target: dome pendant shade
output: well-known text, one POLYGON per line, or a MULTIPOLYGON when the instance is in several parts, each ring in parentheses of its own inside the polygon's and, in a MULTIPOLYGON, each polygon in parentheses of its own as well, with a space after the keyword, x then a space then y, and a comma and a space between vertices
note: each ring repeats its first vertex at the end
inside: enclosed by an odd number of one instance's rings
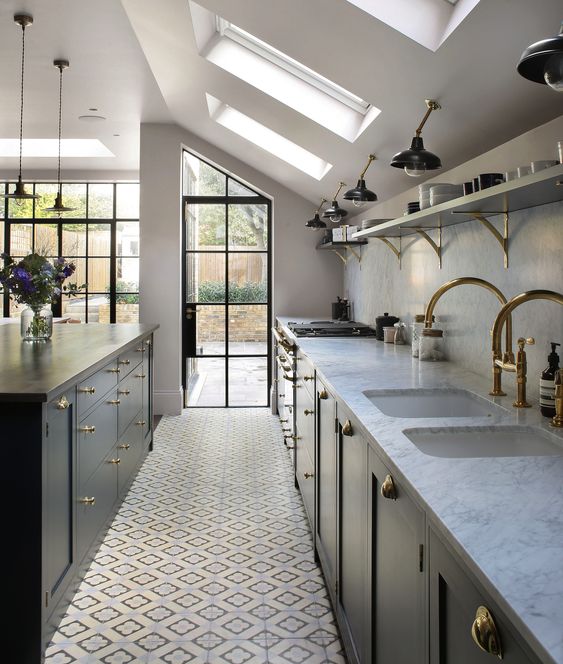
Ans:
POLYGON ((345 193, 343 197, 344 199, 353 201, 354 203, 361 202, 370 202, 377 201, 377 195, 372 191, 366 188, 365 179, 359 179, 355 188, 349 190, 345 193))
POLYGON ((556 91, 563 92, 563 22, 558 36, 539 41, 529 46, 523 53, 517 66, 517 70, 520 75, 529 80, 542 84, 546 84, 556 91))
POLYGON ((326 209, 323 215, 323 218, 329 218, 332 222, 337 223, 343 218, 347 216, 348 213, 345 209, 341 208, 336 200, 333 200, 330 207, 326 209))
POLYGON ((313 219, 307 221, 305 225, 306 227, 314 230, 318 230, 327 228, 326 223, 320 219, 318 212, 316 212, 313 219))
POLYGON ((435 170, 442 167, 441 161, 438 156, 432 153, 424 148, 423 139, 419 136, 413 137, 410 149, 405 150, 395 154, 391 161, 390 165, 394 167, 412 170, 414 172, 420 171, 421 176, 425 170, 435 170))

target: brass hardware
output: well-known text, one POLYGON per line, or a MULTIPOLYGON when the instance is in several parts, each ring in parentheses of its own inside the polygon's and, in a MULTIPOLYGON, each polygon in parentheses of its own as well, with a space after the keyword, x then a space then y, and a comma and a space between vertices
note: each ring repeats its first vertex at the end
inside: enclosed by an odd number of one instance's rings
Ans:
POLYGON ((555 415, 552 419, 551 426, 558 428, 563 427, 563 372, 560 368, 555 375, 555 415))
POLYGON ((87 498, 89 497, 85 497, 81 499, 80 498, 78 502, 85 505, 94 506, 95 504, 95 497, 87 498))
POLYGON ((304 415, 312 415, 314 414, 314 410, 306 409, 304 411, 304 415))
POLYGON ((66 396, 62 396, 59 400, 57 404, 56 408, 60 410, 64 410, 69 408, 70 404, 66 396))
POLYGON ((116 400, 111 400, 107 401, 107 404, 110 405, 120 405, 120 403, 121 403, 119 399, 114 399, 116 400))
POLYGON ((503 660, 502 647, 500 637, 493 618, 488 609, 484 606, 479 606, 476 611, 475 619, 471 628, 471 635, 476 645, 482 650, 503 660))
POLYGON ((293 435, 291 434, 289 435, 283 435, 284 439, 293 439, 293 435))
POLYGON ((290 429, 286 428, 282 428, 282 432, 285 433, 289 432, 292 430, 289 428, 290 429))
POLYGON ((442 269, 442 253, 441 249, 442 239, 442 230, 441 225, 438 228, 439 234, 437 243, 429 236, 425 229, 421 228, 413 228, 413 230, 427 242, 436 254, 438 258, 438 263, 439 269, 442 269))
POLYGON ((196 308, 187 307, 185 312, 186 318, 186 319, 190 320, 193 318, 193 314, 199 311, 199 310, 196 306, 196 308))
POLYGON ((353 434, 353 428, 350 420, 348 418, 342 428, 342 431, 343 435, 348 436, 352 436, 353 434))
POLYGON ((504 259, 504 267, 508 268, 509 264, 508 249, 509 221, 509 216, 507 211, 500 211, 494 212, 490 211, 486 213, 479 211, 465 211, 452 211, 451 214, 460 214, 472 216, 476 220, 480 222, 492 235, 502 248, 504 259), (503 233, 501 234, 489 220, 485 218, 485 214, 497 216, 497 215, 503 214, 504 224, 503 233))
POLYGON ((287 451, 288 450, 293 450, 296 448, 293 446, 289 446, 286 444, 287 451))
POLYGON ((126 390, 128 389, 124 390, 118 390, 118 395, 122 395, 126 396, 130 395, 130 390, 126 390))
POLYGON ((399 237, 399 250, 388 238, 382 237, 377 237, 375 238, 381 241, 385 244, 392 250, 399 262, 399 267, 401 267, 401 237, 399 237))
POLYGON ((112 458, 108 463, 116 465, 120 464, 121 460, 120 458, 112 458))
POLYGON ((139 426, 143 426, 146 425, 146 421, 144 420, 140 420, 142 421, 137 421, 135 424, 139 426))
POLYGON ((304 478, 307 479, 313 478, 314 476, 314 474, 313 473, 305 472, 304 474, 304 478))
POLYGON ((284 372, 283 377, 287 380, 292 382, 294 381, 294 377, 289 376, 285 373, 284 372))
POLYGON ((96 388, 94 387, 86 387, 84 388, 79 388, 78 391, 80 393, 89 394, 93 394, 96 392, 96 388))
POLYGON ((151 340, 145 340, 145 345, 150 347, 151 343, 151 340))
POLYGON ((329 399, 328 398, 328 393, 326 389, 324 389, 319 392, 319 398, 323 400, 329 399))
POLYGON ((108 370, 109 373, 117 373, 117 374, 121 372, 120 368, 113 368, 108 370))
POLYGON ((281 418, 279 419, 280 423, 286 423, 290 420, 287 418, 283 419, 281 418))
POLYGON ((278 344, 288 353, 293 352, 294 348, 292 343, 283 338, 279 332, 276 328, 272 328, 273 334, 278 344))
POLYGON ((519 338, 517 341, 519 348, 517 355, 516 365, 517 381, 517 400, 513 402, 513 406, 519 408, 528 408, 532 406, 527 401, 526 393, 527 373, 527 362, 526 353, 524 350, 526 344, 531 345, 535 345, 535 340, 531 337, 529 338, 519 338))
POLYGON ((314 376, 304 376, 303 380, 306 381, 310 381, 314 380, 314 376))
POLYGON ((136 348, 136 352, 140 352, 142 353, 146 352, 146 348, 142 347, 138 348, 136 348))
POLYGON ((92 433, 92 434, 95 432, 96 428, 94 425, 90 426, 87 425, 79 428, 79 432, 82 432, 87 434, 92 433))
POLYGON ((117 446, 117 449, 129 450, 130 448, 130 444, 126 443, 125 443, 117 446))
POLYGON ((135 377, 138 378, 142 379, 146 378, 146 374, 136 374, 135 377))
POLYGON ((129 359, 125 359, 127 360, 121 360, 117 363, 119 364, 122 365, 129 365, 131 363, 129 359))
POLYGON ((284 398, 285 396, 285 394, 283 394, 279 393, 278 396, 280 398, 284 398))
POLYGON ((396 500, 397 498, 397 493, 395 485, 392 476, 388 474, 385 478, 381 485, 380 492, 382 496, 387 499, 396 500))

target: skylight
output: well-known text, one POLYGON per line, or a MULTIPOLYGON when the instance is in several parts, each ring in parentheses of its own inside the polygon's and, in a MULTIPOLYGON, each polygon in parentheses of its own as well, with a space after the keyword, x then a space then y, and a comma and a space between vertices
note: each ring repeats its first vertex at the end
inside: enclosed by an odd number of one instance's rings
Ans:
MULTIPOLYGON (((61 139, 61 157, 113 157, 115 156, 102 142, 97 139, 61 139)), ((23 157, 58 157, 58 139, 23 139, 23 157)), ((0 139, 0 157, 19 157, 19 139, 5 139, 0 139)))
POLYGON ((214 121, 275 156, 317 180, 321 180, 332 167, 331 164, 246 115, 211 95, 206 94, 209 114, 214 121))
POLYGON ((190 2, 195 35, 200 54, 209 61, 340 136, 351 142, 355 141, 380 113, 379 109, 265 42, 194 3, 190 2))

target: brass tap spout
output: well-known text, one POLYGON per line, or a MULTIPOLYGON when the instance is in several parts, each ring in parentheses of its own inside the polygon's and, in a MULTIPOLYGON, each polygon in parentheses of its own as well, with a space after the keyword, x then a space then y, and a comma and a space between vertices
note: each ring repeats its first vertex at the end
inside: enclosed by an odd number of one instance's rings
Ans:
POLYGON ((533 290, 516 295, 502 307, 493 325, 492 333, 493 389, 490 395, 505 394, 497 391, 500 386, 500 377, 502 370, 517 373, 518 391, 518 397, 514 407, 526 407, 526 358, 524 350, 525 343, 533 343, 532 339, 527 340, 519 339, 520 350, 518 354, 517 362, 511 361, 502 354, 501 337, 503 326, 516 308, 525 302, 538 299, 552 301, 563 305, 563 294, 548 290, 533 290))
MULTIPOLYGON (((425 327, 432 328, 433 313, 438 300, 448 291, 457 286, 464 285, 473 285, 480 286, 488 290, 495 295, 502 305, 507 304, 507 299, 499 289, 488 281, 474 277, 463 277, 454 279, 443 284, 432 296, 425 312, 425 327)), ((506 348, 503 360, 508 363, 514 363, 514 356, 512 350, 512 320, 509 314, 506 319, 506 348)), ((495 395, 505 395, 501 388, 501 373, 499 369, 495 377, 495 395)))

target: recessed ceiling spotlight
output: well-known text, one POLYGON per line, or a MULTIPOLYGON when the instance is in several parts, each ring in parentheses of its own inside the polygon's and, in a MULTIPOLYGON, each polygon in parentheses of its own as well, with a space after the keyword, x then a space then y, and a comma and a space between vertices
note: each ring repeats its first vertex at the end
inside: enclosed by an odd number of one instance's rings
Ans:
POLYGON ((88 110, 94 112, 98 111, 98 108, 91 107, 93 108, 89 108, 88 110))
POLYGON ((117 134, 113 134, 114 137, 120 137, 120 134, 116 133, 117 134))
POLYGON ((97 122, 105 121, 106 117, 99 115, 82 115, 78 117, 78 119, 84 122, 94 123, 97 122))

